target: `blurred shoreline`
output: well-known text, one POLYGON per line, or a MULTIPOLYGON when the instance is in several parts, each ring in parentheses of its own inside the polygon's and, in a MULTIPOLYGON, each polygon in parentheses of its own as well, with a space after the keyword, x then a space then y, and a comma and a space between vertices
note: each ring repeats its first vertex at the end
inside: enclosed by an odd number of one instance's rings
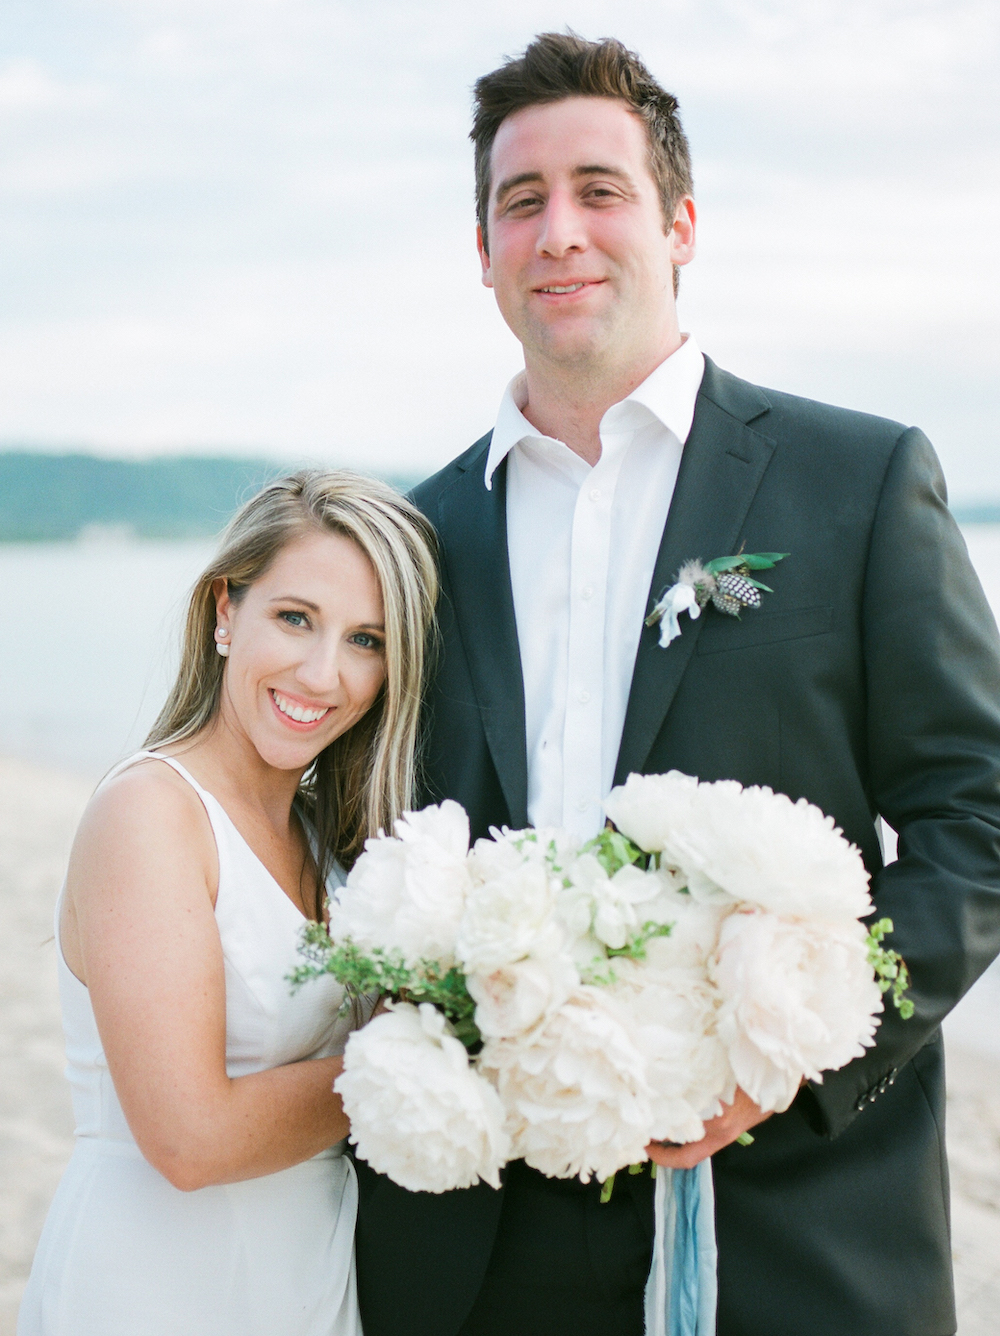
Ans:
MULTIPOLYGON (((0 1202, 0 1336, 14 1336, 17 1308, 47 1208, 72 1147, 72 1118, 69 1089, 63 1074, 64 1057, 57 991, 53 912, 75 828, 96 778, 16 759, 0 758, 0 1177, 5 1189, 0 1202)), ((948 1143, 952 1169, 952 1222, 961 1336, 993 1336, 1000 1307, 1000 1055, 996 1043, 1000 974, 994 967, 945 1026, 949 1069, 948 1143)))

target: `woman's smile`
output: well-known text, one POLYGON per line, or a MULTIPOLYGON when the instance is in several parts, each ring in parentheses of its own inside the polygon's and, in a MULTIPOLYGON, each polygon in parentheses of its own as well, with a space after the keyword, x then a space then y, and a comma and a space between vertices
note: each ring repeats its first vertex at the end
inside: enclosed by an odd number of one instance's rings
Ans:
POLYGON ((276 712, 281 718, 283 724, 293 727, 298 731, 309 731, 317 727, 334 707, 327 705, 309 705, 300 698, 270 687, 268 693, 276 712))

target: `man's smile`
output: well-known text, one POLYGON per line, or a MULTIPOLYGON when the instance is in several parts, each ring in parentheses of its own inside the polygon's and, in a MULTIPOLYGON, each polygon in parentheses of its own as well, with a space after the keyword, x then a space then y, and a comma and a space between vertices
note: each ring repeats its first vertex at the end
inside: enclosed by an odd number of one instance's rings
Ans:
POLYGON ((552 283, 537 286, 532 290, 537 294, 547 296, 570 296, 587 289, 602 285, 606 280, 601 279, 597 280, 572 280, 560 284, 552 283))

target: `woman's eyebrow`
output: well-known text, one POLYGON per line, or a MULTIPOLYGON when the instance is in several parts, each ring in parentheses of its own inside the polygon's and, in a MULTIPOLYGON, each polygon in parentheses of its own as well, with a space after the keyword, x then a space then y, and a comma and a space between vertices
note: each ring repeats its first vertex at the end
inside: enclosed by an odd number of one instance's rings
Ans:
POLYGON ((315 613, 319 613, 321 609, 317 604, 293 594, 288 594, 274 597, 270 600, 270 604, 286 603, 290 602, 295 603, 315 613))

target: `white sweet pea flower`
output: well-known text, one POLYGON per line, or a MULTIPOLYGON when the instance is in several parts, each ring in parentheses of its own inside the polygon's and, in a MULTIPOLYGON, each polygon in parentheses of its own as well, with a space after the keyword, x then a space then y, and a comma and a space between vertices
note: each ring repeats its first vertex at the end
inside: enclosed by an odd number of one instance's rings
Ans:
POLYGON ((670 642, 682 634, 678 619, 681 612, 687 611, 693 621, 701 615, 701 609, 697 601, 696 591, 690 583, 680 582, 667 589, 650 613, 650 619, 660 621, 659 646, 666 649, 670 642))
POLYGON ((645 912, 656 905, 664 884, 655 872, 648 873, 634 866, 627 866, 610 876, 596 857, 588 853, 580 856, 567 871, 570 884, 559 893, 559 912, 573 938, 590 934, 605 947, 620 950, 646 921, 660 921, 655 912, 645 912))

